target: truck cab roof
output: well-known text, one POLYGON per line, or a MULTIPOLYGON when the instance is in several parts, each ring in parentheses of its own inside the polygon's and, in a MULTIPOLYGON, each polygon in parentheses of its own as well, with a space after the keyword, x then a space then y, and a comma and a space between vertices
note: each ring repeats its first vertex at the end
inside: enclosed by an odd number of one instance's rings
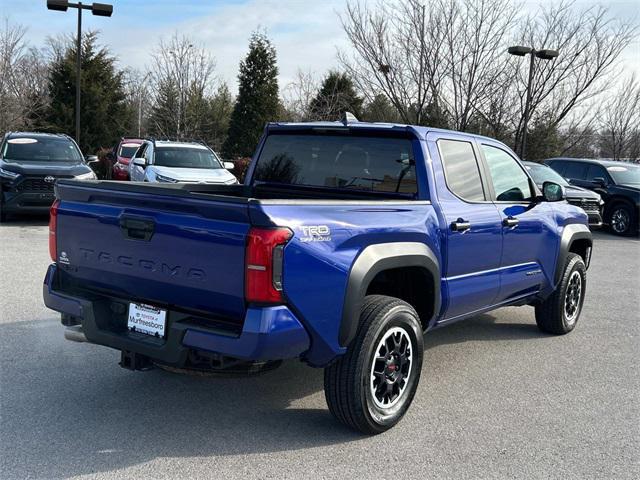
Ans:
POLYGON ((399 123, 374 122, 352 121, 347 122, 335 121, 318 121, 314 122, 271 122, 267 124, 267 130, 283 130, 336 129, 359 129, 389 131, 413 131, 419 138, 424 139, 429 132, 453 134, 457 136, 462 135, 472 138, 485 140, 486 141, 497 142, 495 139, 481 135, 427 126, 421 126, 399 123))

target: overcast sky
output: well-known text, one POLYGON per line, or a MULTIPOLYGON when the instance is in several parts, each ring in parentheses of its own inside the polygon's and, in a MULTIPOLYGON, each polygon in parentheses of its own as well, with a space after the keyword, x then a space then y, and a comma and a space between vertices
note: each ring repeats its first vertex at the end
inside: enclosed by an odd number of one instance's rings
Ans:
MULTIPOLYGON (((236 92, 238 63, 246 55, 249 34, 258 27, 266 30, 277 50, 281 89, 290 82, 299 68, 320 74, 337 65, 336 54, 337 48, 349 48, 338 15, 344 11, 346 0, 113 0, 114 12, 112 18, 94 17, 90 14, 83 15, 83 29, 95 29, 101 32, 100 39, 118 58, 122 66, 145 68, 150 62, 149 52, 154 49, 161 37, 167 38, 176 30, 189 36, 212 53, 217 61, 216 76, 227 82, 232 91, 236 92)), ((33 46, 43 46, 47 36, 63 33, 76 33, 76 10, 65 13, 46 10, 46 0, 0 0, 0 17, 8 17, 12 23, 19 23, 28 27, 27 38, 33 46)), ((639 18, 640 0, 606 1, 613 16, 626 19, 639 18)), ((624 68, 640 73, 640 42, 636 42, 624 55, 624 68)), ((525 1, 524 10, 535 14, 539 7, 539 1, 525 1)), ((590 0, 577 0, 578 7, 586 7, 598 3, 590 0)))

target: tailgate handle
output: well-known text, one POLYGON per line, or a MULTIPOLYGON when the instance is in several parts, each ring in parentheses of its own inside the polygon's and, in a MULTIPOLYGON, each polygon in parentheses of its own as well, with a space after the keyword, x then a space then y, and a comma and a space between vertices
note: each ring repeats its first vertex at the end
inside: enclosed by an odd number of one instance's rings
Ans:
POLYGON ((155 223, 153 220, 128 217, 120 217, 119 223, 121 231, 124 237, 135 240, 150 241, 155 231, 155 223))

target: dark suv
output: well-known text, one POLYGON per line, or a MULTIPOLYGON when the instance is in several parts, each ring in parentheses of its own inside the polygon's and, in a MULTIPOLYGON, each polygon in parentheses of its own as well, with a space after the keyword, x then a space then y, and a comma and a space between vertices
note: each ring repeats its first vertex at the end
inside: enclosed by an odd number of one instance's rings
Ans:
POLYGON ((637 234, 638 230, 640 211, 640 165, 617 161, 565 158, 552 158, 544 162, 555 170, 572 184, 581 187, 587 188, 600 194, 605 203, 603 212, 604 222, 608 224, 613 233, 621 235, 630 235, 637 234))
POLYGON ((589 227, 593 229, 601 227, 603 223, 602 216, 602 207, 604 203, 599 194, 590 190, 569 184, 565 179, 549 166, 542 164, 523 160, 523 164, 538 187, 542 189, 545 182, 550 181, 563 186, 565 190, 566 198, 568 202, 581 208, 587 213, 588 217, 589 227))
POLYGON ((28 132, 10 132, 5 135, 0 144, 0 222, 4 221, 8 213, 47 213, 54 199, 54 184, 59 178, 96 179, 95 175, 84 159, 75 141, 66 135, 28 132))

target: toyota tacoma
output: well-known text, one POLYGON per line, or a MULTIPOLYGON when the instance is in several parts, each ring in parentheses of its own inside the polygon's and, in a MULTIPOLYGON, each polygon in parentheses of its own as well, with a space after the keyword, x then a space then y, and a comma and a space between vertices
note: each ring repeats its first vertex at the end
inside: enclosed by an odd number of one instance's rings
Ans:
POLYGON ((564 201, 564 187, 549 181, 538 188, 512 150, 491 138, 418 126, 358 122, 346 116, 342 122, 267 124, 243 185, 154 184, 61 180, 56 184, 56 200, 51 209, 49 248, 53 262, 46 274, 43 291, 46 306, 61 313, 66 338, 107 346, 121 351, 121 366, 138 371, 157 365, 180 369, 207 367, 220 370, 246 362, 267 362, 295 358, 324 369, 325 397, 332 415, 349 427, 370 434, 381 433, 399 422, 414 398, 423 365, 423 333, 503 306, 532 305, 538 327, 549 334, 564 335, 575 328, 583 306, 592 242, 585 211, 564 201))

